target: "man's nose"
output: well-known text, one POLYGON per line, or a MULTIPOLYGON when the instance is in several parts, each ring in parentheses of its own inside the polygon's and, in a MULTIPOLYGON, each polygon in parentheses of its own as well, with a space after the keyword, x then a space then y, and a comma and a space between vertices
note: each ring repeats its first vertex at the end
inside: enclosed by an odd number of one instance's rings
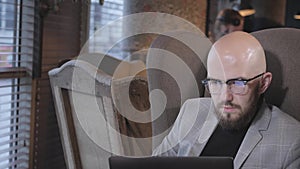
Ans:
POLYGON ((228 101, 232 101, 233 99, 233 94, 230 88, 230 86, 226 85, 222 87, 222 93, 221 91, 222 95, 222 98, 224 98, 224 100, 228 101))

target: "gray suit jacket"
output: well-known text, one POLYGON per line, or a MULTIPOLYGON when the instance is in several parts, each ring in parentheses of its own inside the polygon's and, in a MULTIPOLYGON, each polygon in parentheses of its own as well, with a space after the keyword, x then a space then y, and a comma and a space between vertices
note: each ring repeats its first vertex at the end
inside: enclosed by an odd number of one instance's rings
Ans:
MULTIPOLYGON (((253 169, 300 169, 300 123, 292 117, 273 106, 268 107, 266 103, 263 103, 247 132, 234 160, 234 168, 253 169)), ((186 101, 182 107, 172 129, 159 146, 154 150, 153 155, 172 156, 199 156, 217 125, 218 121, 213 111, 214 111, 210 98, 198 98, 186 101)))

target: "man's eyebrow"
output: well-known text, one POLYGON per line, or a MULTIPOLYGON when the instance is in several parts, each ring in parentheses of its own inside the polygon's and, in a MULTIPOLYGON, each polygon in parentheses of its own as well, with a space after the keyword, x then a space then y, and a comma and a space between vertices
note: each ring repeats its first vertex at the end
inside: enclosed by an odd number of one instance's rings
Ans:
POLYGON ((247 78, 241 77, 233 78, 226 80, 222 80, 214 78, 208 76, 206 79, 215 80, 219 81, 226 82, 234 80, 247 80, 247 78))
POLYGON ((227 81, 234 80, 246 80, 247 78, 242 77, 238 77, 236 78, 232 78, 227 80, 227 81))
POLYGON ((206 79, 211 80, 223 82, 226 82, 224 81, 219 79, 207 77, 206 79))
POLYGON ((221 80, 219 79, 213 78, 208 76, 207 78, 206 76, 206 79, 217 80, 221 80))

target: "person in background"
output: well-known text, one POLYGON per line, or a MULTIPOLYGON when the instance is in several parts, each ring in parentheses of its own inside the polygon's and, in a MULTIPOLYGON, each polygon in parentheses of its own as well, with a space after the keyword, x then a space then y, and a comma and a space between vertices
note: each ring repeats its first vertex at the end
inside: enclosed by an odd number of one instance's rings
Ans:
POLYGON ((236 31, 243 31, 244 27, 244 20, 243 16, 240 15, 239 12, 232 9, 222 9, 218 14, 215 21, 214 26, 213 33, 214 37, 214 41, 218 40, 218 39, 227 34, 236 31))
POLYGON ((208 55, 207 62, 207 78, 201 81, 207 88, 211 95, 211 98, 200 98, 190 99, 185 102, 181 108, 180 112, 171 130, 158 147, 153 151, 153 155, 168 156, 224 156, 234 158, 234 169, 246 168, 269 169, 300 169, 300 122, 282 111, 275 106, 267 104, 264 98, 264 94, 270 85, 272 80, 272 73, 266 71, 266 58, 263 48, 257 39, 248 33, 240 31, 236 31, 224 36, 214 43, 208 55))

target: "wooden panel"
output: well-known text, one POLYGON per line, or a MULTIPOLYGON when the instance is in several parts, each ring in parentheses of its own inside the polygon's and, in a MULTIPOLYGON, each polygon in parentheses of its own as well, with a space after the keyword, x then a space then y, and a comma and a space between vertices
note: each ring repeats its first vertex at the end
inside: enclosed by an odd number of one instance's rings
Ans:
MULTIPOLYGON (((80 52, 81 16, 81 1, 75 1, 68 0, 66 1, 62 1, 59 5, 59 9, 57 12, 51 11, 43 18, 43 22, 42 58, 42 72, 41 77, 37 79, 36 94, 35 115, 35 138, 33 167, 39 169, 62 169, 66 168, 57 124, 57 120, 54 109, 48 74, 47 75, 48 70, 58 66, 60 61, 64 59, 76 56, 80 52)), ((54 0, 50 1, 54 3, 54 0)))

